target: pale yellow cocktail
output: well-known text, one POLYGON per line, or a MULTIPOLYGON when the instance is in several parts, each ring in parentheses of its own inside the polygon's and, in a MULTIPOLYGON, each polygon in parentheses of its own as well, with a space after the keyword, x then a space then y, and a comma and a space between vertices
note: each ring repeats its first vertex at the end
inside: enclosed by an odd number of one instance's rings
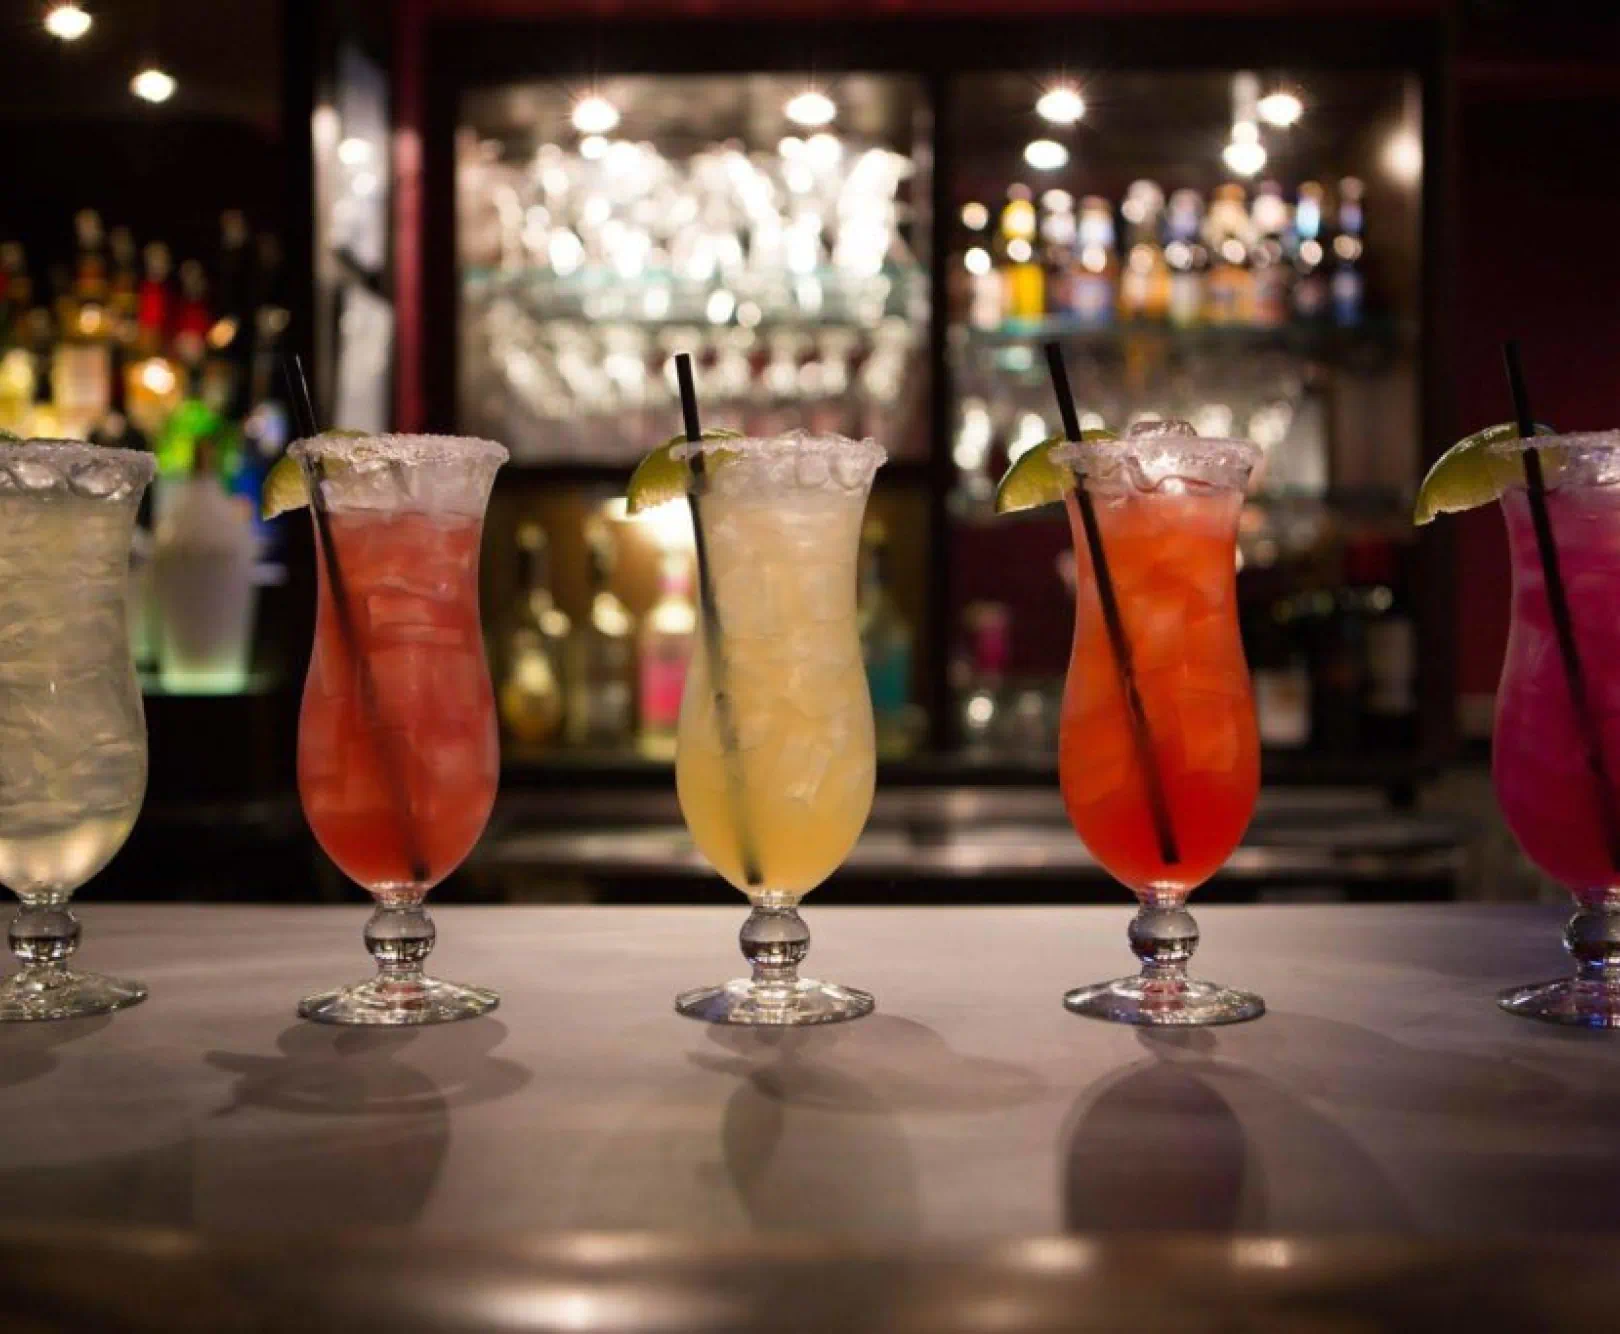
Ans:
POLYGON ((686 683, 678 729, 676 775, 680 807, 696 845, 721 875, 755 901, 755 912, 743 930, 744 951, 754 965, 754 977, 681 997, 682 1012, 723 1022, 793 1024, 853 1017, 872 1008, 866 993, 798 978, 794 967, 808 947, 808 934, 793 905, 835 871, 852 849, 872 808, 875 770, 874 724, 856 621, 857 561, 866 497, 885 452, 872 442, 794 434, 766 440, 719 440, 675 448, 677 458, 701 448, 706 456, 695 488, 714 620, 705 622, 686 683))
POLYGON ((841 486, 820 456, 814 456, 807 483, 779 458, 774 462, 786 476, 772 480, 770 458, 743 458, 719 469, 702 504, 725 674, 738 746, 740 812, 733 809, 708 654, 700 644, 687 680, 679 724, 676 774, 680 806, 695 843, 723 877, 752 897, 792 902, 815 887, 840 865, 862 831, 873 800, 875 761, 873 718, 856 623, 856 560, 871 463, 858 486, 841 486), (759 884, 746 883, 739 815, 751 833, 758 860, 759 884))

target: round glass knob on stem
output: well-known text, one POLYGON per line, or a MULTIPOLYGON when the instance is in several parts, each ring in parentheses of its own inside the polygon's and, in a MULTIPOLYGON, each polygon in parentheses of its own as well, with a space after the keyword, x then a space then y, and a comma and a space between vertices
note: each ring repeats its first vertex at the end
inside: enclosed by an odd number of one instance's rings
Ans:
POLYGON ((1585 905, 1570 918, 1564 934, 1566 948, 1579 965, 1575 977, 1510 989, 1500 994, 1498 1005, 1509 1013, 1566 1025, 1605 1029, 1620 1028, 1620 904, 1585 905))
POLYGON ((365 925, 365 943, 378 965, 377 976, 360 983, 305 998, 297 1007, 300 1016, 317 1022, 364 1025, 410 1025, 440 1023, 475 1017, 492 1011, 499 1004, 498 994, 488 989, 446 982, 426 976, 422 965, 436 942, 436 928, 421 903, 397 905, 380 904, 365 925))
POLYGON ((1195 919, 1181 903, 1143 904, 1127 929, 1130 946, 1143 965, 1140 975, 1074 989, 1064 996, 1064 1005, 1072 1012, 1094 1018, 1147 1026, 1202 1026, 1235 1023, 1259 1017, 1265 1010, 1264 1000, 1257 995, 1190 978, 1186 969, 1201 937, 1195 919))
POLYGON ((8 932, 10 948, 21 964, 20 970, 0 983, 0 1021, 61 1019, 99 1014, 133 1005, 147 998, 147 988, 139 982, 71 970, 66 963, 79 947, 80 925, 67 905, 23 905, 11 924, 8 932))
POLYGON ((679 994, 675 1003, 680 1014, 709 1022, 742 1025, 787 1026, 838 1022, 863 1016, 874 1010, 874 998, 864 991, 800 977, 797 969, 809 952, 810 933, 794 902, 772 903, 762 899, 756 903, 740 932, 740 947, 752 970, 751 977, 679 994))

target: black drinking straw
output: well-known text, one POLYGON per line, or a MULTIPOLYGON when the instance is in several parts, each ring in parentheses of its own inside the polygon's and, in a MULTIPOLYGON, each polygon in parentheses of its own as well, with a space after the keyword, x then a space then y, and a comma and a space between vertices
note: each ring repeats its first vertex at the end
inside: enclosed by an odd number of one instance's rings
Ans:
MULTIPOLYGON (((1129 641, 1126 635, 1091 496, 1082 475, 1077 478, 1075 494, 1109 640, 1125 698, 1134 745, 1143 775, 1162 862, 1170 866, 1180 862, 1179 850, 1147 717, 1138 688, 1129 641)), ((1059 343, 1050 340, 1043 346, 1067 439, 1081 443, 1082 435, 1059 343)))
MULTIPOLYGON (((390 749, 382 724, 376 686, 369 664, 360 651, 343 574, 338 560, 321 486, 321 459, 311 455, 316 482, 309 491, 314 524, 327 575, 332 605, 345 647, 356 668, 360 696, 369 731, 378 748, 378 760, 396 810, 402 841, 414 882, 425 885, 430 875, 430 868, 417 846, 403 770, 397 756, 383 753, 390 749)), ((314 439, 319 433, 313 403, 299 357, 295 354, 282 360, 282 370, 305 438, 314 439)))
POLYGON ((702 437, 690 354, 677 353, 675 360, 686 437, 695 447, 688 461, 692 476, 688 499, 691 513, 705 648, 713 689, 715 714, 724 760, 728 796, 738 834, 740 859, 746 884, 753 888, 764 882, 756 847, 747 813, 740 752, 723 651, 722 631, 707 554, 699 501, 707 488, 706 462, 700 446, 702 437))
MULTIPOLYGON (((1585 760, 1597 789, 1598 804, 1611 866, 1620 870, 1620 821, 1585 680, 1546 499, 1544 474, 1539 450, 1528 444, 1522 451, 1527 494, 1539 557, 1543 568, 1547 600, 1576 721, 1585 749, 1585 760)), ((1517 339, 1507 339, 1502 348, 1520 440, 1533 441, 1536 430, 1525 384, 1517 339)))

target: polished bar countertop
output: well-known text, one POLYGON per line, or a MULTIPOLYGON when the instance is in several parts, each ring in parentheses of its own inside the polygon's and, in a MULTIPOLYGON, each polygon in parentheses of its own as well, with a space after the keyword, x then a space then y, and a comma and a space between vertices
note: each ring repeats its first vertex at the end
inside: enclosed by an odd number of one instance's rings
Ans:
POLYGON ((1197 1032, 1149 1033, 1069 1016, 1058 1003, 1064 988, 1125 972, 1127 908, 840 908, 812 899, 804 914, 814 934, 810 972, 875 991, 879 1012, 854 1024, 779 1034, 709 1028, 672 1013, 673 993, 741 971, 734 939, 745 908, 440 908, 435 973, 499 989, 503 1006, 488 1018, 419 1031, 332 1030, 297 1021, 292 1006, 303 993, 363 974, 362 909, 82 905, 83 965, 145 979, 149 1002, 96 1020, 0 1027, 0 1082, 9 1132, 0 1143, 0 1229, 118 1225, 278 1235, 377 1227, 465 1237, 556 1230, 641 1230, 732 1238, 783 1230, 906 1245, 955 1245, 1038 1235, 1178 1230, 1334 1239, 1353 1234, 1428 1234, 1431 1240, 1620 1230, 1620 1036, 1543 1027, 1497 1011, 1497 988, 1564 973, 1558 909, 1469 905, 1205 908, 1198 974, 1263 992, 1271 1011, 1257 1023, 1197 1032))

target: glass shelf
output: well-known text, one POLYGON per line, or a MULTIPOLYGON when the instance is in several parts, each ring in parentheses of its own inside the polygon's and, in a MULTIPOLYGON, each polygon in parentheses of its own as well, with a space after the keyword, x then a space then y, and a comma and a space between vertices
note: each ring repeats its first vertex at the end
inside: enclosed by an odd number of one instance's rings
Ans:
POLYGON ((1011 321, 994 329, 957 325, 951 331, 952 340, 963 340, 972 348, 989 350, 1004 370, 1030 369, 1044 375, 1044 363, 1033 353, 1035 344, 1053 339, 1098 353, 1136 343, 1159 343, 1174 352, 1203 353, 1266 351, 1293 352, 1315 360, 1331 361, 1372 351, 1390 353, 1411 335, 1395 319, 1370 317, 1351 327, 1300 321, 1274 327, 1209 325, 1182 327, 1162 323, 1134 322, 1097 327, 1083 325, 1062 316, 1036 321, 1011 321), (1009 350, 1030 351, 1030 367, 1023 367, 1021 356, 1010 366, 1000 354, 1009 350))
POLYGON ((627 277, 610 268, 592 268, 563 276, 546 269, 465 268, 462 272, 464 297, 470 303, 506 298, 520 303, 528 315, 543 320, 613 321, 653 329, 695 325, 749 329, 854 327, 872 328, 889 318, 920 326, 927 316, 928 276, 919 265, 888 265, 872 275, 825 267, 808 272, 748 271, 701 280, 683 278, 670 271, 650 271, 627 277))

